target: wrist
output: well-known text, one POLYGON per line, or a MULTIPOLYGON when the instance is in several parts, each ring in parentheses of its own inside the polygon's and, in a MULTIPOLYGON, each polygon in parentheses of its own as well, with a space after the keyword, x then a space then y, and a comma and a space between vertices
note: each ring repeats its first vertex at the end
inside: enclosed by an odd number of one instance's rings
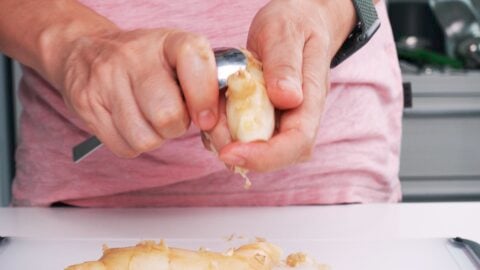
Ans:
POLYGON ((63 85, 63 79, 64 67, 69 56, 72 52, 76 40, 85 37, 94 36, 119 31, 118 27, 112 22, 105 18, 95 13, 88 13, 88 18, 81 18, 82 11, 74 10, 69 10, 69 6, 60 6, 57 11, 66 14, 78 13, 71 17, 64 17, 47 22, 40 28, 35 37, 34 41, 38 50, 36 58, 37 60, 34 67, 40 74, 56 88, 61 90, 63 85))
POLYGON ((325 24, 329 37, 328 56, 330 61, 335 55, 354 28, 356 24, 357 20, 356 12, 353 4, 352 0, 343 0, 325 1, 321 1, 315 0, 319 3, 323 18, 325 18, 325 24))

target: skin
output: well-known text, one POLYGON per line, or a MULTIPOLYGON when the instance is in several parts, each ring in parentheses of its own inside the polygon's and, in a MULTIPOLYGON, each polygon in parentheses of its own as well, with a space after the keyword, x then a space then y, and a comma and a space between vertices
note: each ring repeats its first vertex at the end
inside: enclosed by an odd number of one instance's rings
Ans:
MULTIPOLYGON (((239 166, 255 171, 270 171, 308 160, 312 153, 323 110, 323 106, 329 87, 328 78, 331 60, 351 31, 356 21, 355 11, 351 0, 324 1, 316 0, 273 0, 258 12, 251 25, 247 46, 263 63, 264 74, 268 95, 275 107, 283 110, 279 115, 278 131, 268 142, 239 143, 231 142, 225 117, 221 115, 218 124, 207 136, 223 161, 229 166, 239 166)), ((224 114, 224 108, 219 111, 224 114)))
POLYGON ((98 137, 115 155, 131 158, 158 147, 167 140, 184 135, 191 121, 203 131, 208 131, 208 139, 220 154, 220 159, 229 165, 235 165, 258 171, 269 171, 309 159, 312 151, 328 88, 328 73, 331 59, 350 32, 355 22, 355 14, 351 0, 273 0, 260 10, 251 24, 247 47, 263 62, 268 94, 276 108, 282 109, 277 133, 270 141, 244 144, 232 143, 226 125, 223 100, 218 97, 214 56, 209 43, 204 37, 177 29, 164 28, 124 31, 108 20, 74 0, 1 0, 0 5, 0 50, 37 71, 61 93, 67 105, 84 122, 87 129, 98 137))
POLYGON ((0 5, 0 50, 36 70, 61 93, 66 103, 83 121, 88 130, 96 135, 112 152, 121 157, 131 158, 158 147, 166 140, 178 137, 185 133, 191 121, 203 130, 209 130, 216 124, 218 116, 218 89, 214 56, 208 41, 203 37, 176 29, 158 29, 123 31, 110 21, 75 1, 71 0, 52 0, 38 1, 16 0, 1 0, 0 5))

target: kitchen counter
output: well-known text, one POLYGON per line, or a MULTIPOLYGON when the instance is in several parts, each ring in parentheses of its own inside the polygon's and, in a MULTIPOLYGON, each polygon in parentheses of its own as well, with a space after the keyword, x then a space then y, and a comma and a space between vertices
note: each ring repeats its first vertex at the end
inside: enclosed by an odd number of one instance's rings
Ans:
POLYGON ((470 203, 420 203, 322 206, 281 207, 277 208, 173 208, 151 209, 89 209, 67 208, 0 208, 0 235, 12 237, 25 237, 62 239, 69 238, 92 238, 191 239, 220 239, 233 234, 250 237, 259 236, 271 239, 371 240, 378 239, 442 238, 459 236, 480 242, 480 201, 470 203))
POLYGON ((477 258, 470 249, 455 243, 449 238, 458 236, 480 242, 480 203, 428 203, 422 204, 387 204, 261 208, 174 208, 152 209, 89 209, 67 208, 0 208, 0 235, 7 236, 0 244, 0 269, 36 270, 64 269, 69 264, 91 260, 100 256, 102 246, 119 247, 132 245, 143 239, 155 240, 164 239, 171 246, 194 249, 206 247, 212 250, 224 251, 245 241, 250 241, 256 236, 263 237, 280 246, 287 253, 299 251, 305 252, 335 270, 367 269, 374 270, 434 269, 439 270, 476 270, 480 266, 471 258, 477 258), (235 236, 232 241, 225 241, 231 236, 235 236))

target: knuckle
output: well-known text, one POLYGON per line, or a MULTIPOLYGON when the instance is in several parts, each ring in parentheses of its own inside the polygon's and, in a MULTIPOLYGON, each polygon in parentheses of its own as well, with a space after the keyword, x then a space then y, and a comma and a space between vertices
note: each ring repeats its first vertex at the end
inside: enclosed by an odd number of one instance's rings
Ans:
POLYGON ((106 133, 104 131, 97 134, 98 137, 114 155, 121 158, 125 158, 129 159, 137 157, 140 153, 128 144, 122 142, 122 139, 118 136, 120 135, 114 135, 106 133))
POLYGON ((305 134, 304 133, 303 145, 302 143, 300 154, 298 160, 297 158, 297 162, 305 162, 311 159, 313 155, 315 147, 315 137, 313 136, 309 136, 305 134))
POLYGON ((259 24, 255 30, 254 33, 257 38, 261 42, 265 44, 275 45, 278 42, 272 43, 272 41, 284 41, 293 42, 291 41, 301 42, 302 38, 300 38, 304 36, 304 19, 293 13, 292 13, 278 15, 274 24, 266 20, 259 24))
POLYGON ((197 35, 190 35, 190 42, 193 46, 193 48, 198 49, 206 49, 210 47, 210 45, 208 39, 203 36, 197 35))
POLYGON ((183 53, 197 52, 199 51, 201 52, 210 50, 210 45, 209 40, 204 37, 199 35, 187 34, 189 35, 185 35, 184 39, 181 45, 180 51, 183 53))
POLYGON ((89 97, 87 93, 89 89, 81 89, 83 90, 79 90, 72 92, 70 98, 70 102, 73 108, 78 114, 82 114, 87 111, 90 110, 91 106, 91 102, 89 97))
POLYGON ((81 117, 84 121, 96 118, 95 114, 96 108, 106 106, 97 92, 95 86, 88 85, 82 88, 71 91, 67 94, 69 95, 64 97, 65 101, 76 114, 81 117))
POLYGON ((162 109, 158 114, 157 112, 157 117, 155 120, 155 126, 159 128, 163 128, 176 124, 183 122, 184 115, 184 111, 179 107, 177 106, 166 109, 162 109))
POLYGON ((132 144, 132 146, 136 152, 142 153, 145 152, 152 150, 161 144, 161 140, 152 136, 136 136, 138 137, 132 144))
POLYGON ((109 60, 107 60, 100 58, 96 58, 91 65, 91 74, 95 77, 100 79, 104 79, 112 77, 114 67, 115 66, 111 64, 109 60))
POLYGON ((187 129, 182 123, 177 123, 179 124, 176 124, 165 127, 162 133, 164 137, 169 139, 174 138, 180 137, 186 133, 187 129))
POLYGON ((136 151, 137 150, 121 147, 117 147, 119 148, 111 148, 111 151, 117 156, 121 158, 130 159, 132 159, 136 157, 141 153, 136 151))
POLYGON ((301 68, 294 66, 293 62, 286 59, 284 60, 274 60, 276 61, 266 65, 265 64, 266 74, 280 77, 278 76, 288 76, 296 78, 301 78, 301 68))
POLYGON ((119 46, 116 50, 116 54, 119 58, 116 60, 122 61, 126 61, 135 64, 139 64, 138 61, 134 61, 137 59, 141 59, 140 58, 139 56, 138 58, 139 52, 143 50, 136 42, 126 42, 126 43, 119 46))
POLYGON ((125 150, 127 151, 123 151, 115 153, 118 156, 122 158, 129 159, 133 159, 139 156, 140 152, 139 152, 132 150, 125 150))
POLYGON ((190 124, 190 120, 188 116, 184 110, 179 106, 178 108, 174 108, 163 110, 159 113, 154 125, 155 128, 164 139, 170 139, 175 138, 181 136, 186 133, 190 124))

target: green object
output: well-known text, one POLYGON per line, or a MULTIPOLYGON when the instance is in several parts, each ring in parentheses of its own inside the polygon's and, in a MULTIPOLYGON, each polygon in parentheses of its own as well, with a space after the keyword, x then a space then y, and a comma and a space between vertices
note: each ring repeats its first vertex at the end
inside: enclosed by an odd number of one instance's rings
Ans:
POLYGON ((423 66, 429 65, 430 66, 445 67, 449 67, 453 69, 463 69, 464 65, 462 61, 449 57, 445 55, 424 49, 413 49, 397 48, 398 55, 400 59, 408 61, 418 65, 423 66))

